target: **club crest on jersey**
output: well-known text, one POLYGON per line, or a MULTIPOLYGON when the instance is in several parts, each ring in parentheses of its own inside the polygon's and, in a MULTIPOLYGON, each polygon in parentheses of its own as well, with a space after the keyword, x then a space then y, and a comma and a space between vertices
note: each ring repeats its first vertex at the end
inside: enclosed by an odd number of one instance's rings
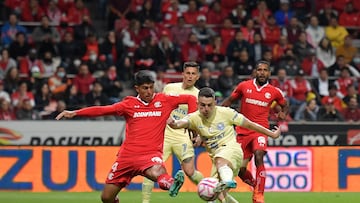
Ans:
POLYGON ((271 97, 271 94, 268 92, 265 93, 265 98, 268 99, 272 98, 271 97))
POLYGON ((159 157, 155 157, 151 158, 152 163, 153 162, 162 164, 163 162, 163 160, 159 157))
POLYGON ((224 123, 221 122, 217 124, 217 129, 221 131, 224 130, 225 126, 224 123))
POLYGON ((162 106, 161 102, 159 101, 158 101, 154 103, 154 107, 158 108, 162 106))
POLYGON ((246 92, 248 93, 252 93, 252 89, 247 89, 246 92))

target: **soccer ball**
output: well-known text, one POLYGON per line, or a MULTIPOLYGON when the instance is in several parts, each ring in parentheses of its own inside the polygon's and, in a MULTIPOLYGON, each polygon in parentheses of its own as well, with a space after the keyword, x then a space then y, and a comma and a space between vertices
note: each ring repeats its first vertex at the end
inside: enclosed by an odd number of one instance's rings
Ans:
POLYGON ((208 177, 203 179, 198 183, 197 188, 198 194, 200 198, 206 201, 212 201, 216 200, 219 194, 220 193, 214 192, 214 190, 219 182, 219 180, 215 178, 212 177, 208 177))

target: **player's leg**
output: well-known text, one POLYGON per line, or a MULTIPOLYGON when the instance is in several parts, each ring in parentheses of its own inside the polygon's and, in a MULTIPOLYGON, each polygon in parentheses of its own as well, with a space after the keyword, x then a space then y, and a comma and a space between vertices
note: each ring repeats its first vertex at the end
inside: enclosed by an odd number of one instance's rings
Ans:
POLYGON ((144 176, 155 182, 156 181, 161 189, 165 190, 169 190, 169 195, 173 197, 177 195, 184 181, 184 175, 183 171, 180 170, 175 176, 175 178, 171 177, 167 172, 164 166, 159 164, 157 164, 149 168, 144 171, 144 176))
POLYGON ((253 144, 252 142, 255 158, 256 174, 256 184, 254 188, 253 195, 253 203, 264 203, 264 193, 266 176, 266 172, 263 159, 266 153, 267 143, 267 137, 261 135, 254 139, 253 144))
MULTIPOLYGON (((142 185, 142 203, 149 203, 151 198, 151 194, 154 187, 154 182, 151 180, 145 177, 144 178, 142 185)), ((163 157, 162 157, 164 162, 166 161, 171 154, 172 153, 171 146, 172 145, 170 141, 166 139, 164 140, 163 153, 163 157)))
POLYGON ((113 203, 118 202, 117 195, 120 191, 121 189, 122 188, 114 184, 105 184, 104 188, 101 195, 101 199, 103 203, 113 203))
POLYGON ((244 155, 243 159, 238 175, 243 182, 253 187, 255 186, 255 180, 252 174, 247 168, 248 164, 250 161, 253 155, 253 151, 252 144, 253 137, 251 136, 238 135, 237 138, 237 142, 241 144, 241 147, 244 155))
POLYGON ((255 180, 252 174, 247 168, 247 166, 250 160, 250 158, 248 158, 243 160, 243 163, 240 168, 238 175, 242 180, 245 183, 253 187, 255 186, 255 180))
POLYGON ((182 169, 183 169, 185 173, 193 183, 197 185, 204 177, 202 173, 199 171, 195 169, 194 158, 194 157, 195 156, 184 159, 181 163, 182 169))

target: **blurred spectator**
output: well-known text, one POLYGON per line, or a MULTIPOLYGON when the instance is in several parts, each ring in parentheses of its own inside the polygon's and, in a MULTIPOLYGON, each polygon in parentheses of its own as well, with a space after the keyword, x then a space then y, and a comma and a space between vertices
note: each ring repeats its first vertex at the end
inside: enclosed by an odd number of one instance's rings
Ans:
POLYGON ((311 86, 309 82, 304 76, 304 72, 300 68, 294 78, 290 80, 290 84, 293 91, 293 93, 292 97, 289 97, 289 102, 292 108, 291 110, 291 114, 295 114, 292 116, 296 121, 300 119, 301 114, 306 106, 306 100, 307 96, 312 90, 311 86))
POLYGON ((4 0, 6 1, 2 1, 4 2, 4 6, 6 7, 7 13, 13 12, 17 15, 20 15, 21 13, 21 7, 24 1, 25 0, 4 0))
POLYGON ((136 15, 140 22, 143 23, 144 23, 146 19, 152 19, 156 22, 162 21, 161 20, 161 13, 159 13, 153 5, 153 1, 151 0, 145 0, 140 11, 138 11, 136 15))
MULTIPOLYGON (((178 20, 179 17, 182 16, 182 13, 179 6, 179 1, 177 0, 172 0, 168 1, 163 1, 162 4, 162 8, 163 18, 162 20, 164 24, 173 25, 177 24, 178 20)), ((186 22, 185 20, 184 18, 184 22, 186 22)))
POLYGON ((242 32, 245 40, 249 42, 251 44, 255 43, 254 42, 254 35, 256 31, 254 26, 255 24, 254 25, 254 20, 252 19, 247 19, 246 24, 245 26, 240 27, 240 29, 242 32))
POLYGON ((209 44, 206 45, 204 49, 205 55, 205 60, 203 64, 204 66, 208 67, 211 71, 218 70, 222 70, 225 65, 227 64, 226 57, 226 48, 223 44, 222 42, 222 38, 219 36, 214 36, 209 44))
POLYGON ((56 27, 57 30, 60 36, 61 41, 63 41, 65 37, 65 35, 68 33, 72 33, 70 34, 74 35, 74 27, 69 25, 69 23, 67 17, 64 15, 62 15, 59 23, 56 27))
POLYGON ((320 10, 318 14, 319 22, 320 25, 323 26, 328 26, 330 23, 330 19, 333 17, 338 17, 338 12, 334 9, 332 8, 332 4, 329 2, 324 5, 323 9, 320 10))
POLYGON ((324 27, 319 25, 319 21, 317 17, 318 16, 311 16, 310 21, 306 29, 307 37, 308 42, 315 48, 319 45, 320 41, 325 37, 325 31, 324 27))
MULTIPOLYGON (((257 33, 254 33, 254 43, 250 45, 251 47, 251 49, 254 55, 252 60, 255 61, 257 61, 263 58, 264 52, 269 49, 262 43, 262 38, 260 33, 259 32, 255 32, 257 33)), ((272 56, 271 57, 272 59, 272 56)))
POLYGON ((24 32, 17 32, 16 35, 16 37, 14 41, 12 41, 9 47, 9 51, 10 57, 14 59, 18 62, 25 57, 26 57, 29 52, 29 51, 31 48, 29 44, 26 40, 26 37, 24 32))
POLYGON ((16 116, 13 109, 12 110, 11 103, 4 99, 0 98, 0 120, 8 121, 12 120, 16 120, 16 116))
POLYGON ((122 32, 122 42, 125 47, 126 48, 129 55, 132 56, 133 56, 135 49, 136 49, 140 46, 141 40, 142 42, 143 37, 141 33, 141 25, 139 20, 134 19, 132 20, 131 20, 129 25, 128 28, 124 29, 122 32))
POLYGON ((190 33, 188 37, 188 41, 183 45, 181 49, 181 53, 182 61, 195 61, 201 64, 204 59, 204 53, 200 43, 198 40, 197 35, 193 33, 190 33))
POLYGON ((60 64, 60 58, 56 57, 53 57, 53 54, 49 51, 48 51, 44 53, 42 57, 42 65, 44 68, 44 74, 43 76, 47 78, 53 75, 55 72, 57 68, 60 64))
POLYGON ((171 82, 171 79, 166 78, 165 75, 165 71, 160 68, 158 69, 157 69, 155 82, 154 85, 155 92, 163 92, 163 90, 167 83, 171 82))
POLYGON ((170 38, 172 38, 172 42, 180 49, 186 42, 191 32, 191 28, 186 26, 185 25, 185 21, 183 17, 179 17, 176 24, 170 27, 170 38))
POLYGON ((223 71, 222 72, 219 76, 217 80, 218 80, 218 89, 222 94, 224 98, 228 97, 231 93, 236 85, 240 82, 236 75, 234 73, 233 67, 229 65, 229 66, 224 67, 223 71))
POLYGON ((0 80, 0 99, 3 99, 9 102, 11 102, 10 96, 8 92, 6 90, 5 92, 4 85, 4 81, 2 80, 0 80))
POLYGON ((352 2, 351 1, 347 1, 342 12, 340 12, 339 19, 339 25, 346 27, 351 27, 358 26, 360 18, 359 17, 358 11, 355 10, 352 2))
POLYGON ((16 34, 19 32, 21 32, 25 34, 26 36, 27 32, 27 29, 24 27, 18 24, 17 14, 10 14, 9 16, 9 20, 2 26, 1 31, 1 44, 2 42, 3 46, 8 47, 16 38, 16 34))
POLYGON ((319 60, 324 64, 325 68, 328 68, 333 65, 336 61, 335 51, 331 43, 327 37, 325 37, 320 41, 319 45, 316 49, 316 55, 319 60))
POLYGON ((85 62, 88 66, 90 72, 95 78, 103 76, 107 68, 105 55, 100 55, 100 56, 94 51, 90 51, 89 58, 85 62))
MULTIPOLYGON (((251 16, 255 21, 257 25, 264 26, 266 25, 270 16, 272 16, 272 13, 270 9, 269 10, 267 4, 265 0, 261 0, 257 2, 257 5, 256 9, 252 10, 251 15, 251 16)), ((275 17, 274 19, 273 17, 274 21, 274 25, 276 22, 275 17)))
POLYGON ((40 88, 40 89, 37 90, 35 94, 35 106, 34 108, 42 118, 48 116, 51 112, 55 111, 56 107, 56 103, 53 99, 49 86, 47 83, 43 83, 40 88))
POLYGON ((286 69, 282 68, 281 68, 277 70, 277 74, 276 78, 272 79, 271 80, 271 84, 276 87, 279 88, 287 99, 293 95, 293 91, 291 86, 290 81, 287 77, 286 69))
POLYGON ((293 48, 293 44, 289 43, 287 37, 283 35, 282 34, 279 38, 278 42, 274 44, 272 50, 273 54, 273 60, 277 62, 285 53, 286 50, 291 49, 293 48))
POLYGON ((328 91, 330 86, 333 82, 334 81, 330 80, 328 74, 327 69, 321 69, 318 77, 313 78, 312 83, 314 93, 316 94, 319 100, 320 101, 324 96, 328 96, 329 95, 329 91, 328 91))
POLYGON ((195 84, 195 86, 199 89, 203 88, 204 87, 209 87, 213 89, 214 91, 218 90, 218 83, 216 79, 214 78, 212 78, 212 74, 210 70, 207 66, 202 66, 202 67, 199 79, 197 81, 195 84))
POLYGON ((24 99, 21 103, 21 104, 16 111, 16 119, 19 120, 41 120, 41 117, 38 111, 34 109, 34 107, 31 103, 29 99, 24 99))
MULTIPOLYGON (((84 61, 86 61, 90 60, 90 56, 93 54, 96 54, 94 55, 98 56, 100 52, 100 47, 97 36, 93 33, 89 33, 85 41, 85 52, 83 51, 85 53, 82 57, 83 62, 84 61)), ((90 71, 92 71, 91 68, 90 71)))
POLYGON ((290 44, 294 44, 298 41, 299 37, 300 34, 304 31, 303 27, 300 22, 299 22, 297 17, 293 16, 295 17, 290 18, 289 24, 282 29, 282 34, 286 36, 288 41, 290 44))
MULTIPOLYGON (((141 46, 135 50, 134 59, 135 64, 134 68, 134 72, 136 72, 140 70, 148 70, 156 72, 156 68, 157 68, 156 64, 157 60, 156 55, 157 46, 156 42, 154 38, 150 36, 148 36, 141 42, 141 46)), ((161 60, 163 59, 158 59, 161 60)))
POLYGON ((61 65, 65 67, 68 73, 71 71, 68 72, 69 68, 73 62, 75 60, 73 59, 79 58, 85 54, 83 49, 82 51, 80 45, 74 41, 73 34, 70 32, 66 32, 64 38, 58 46, 59 50, 59 55, 61 59, 61 65))
POLYGON ((51 0, 47 3, 49 3, 48 7, 45 9, 45 13, 48 17, 51 23, 59 26, 62 15, 62 14, 60 10, 57 5, 57 0, 51 0))
POLYGON ((292 19, 293 18, 295 13, 290 9, 289 0, 280 0, 280 6, 279 10, 276 11, 274 15, 276 20, 276 23, 280 26, 286 26, 290 24, 290 19, 292 19))
POLYGON ((341 55, 344 56, 345 63, 349 64, 353 59, 358 51, 357 47, 354 46, 353 43, 352 37, 349 35, 347 35, 344 40, 344 44, 340 46, 336 49, 336 55, 337 57, 341 55))
POLYGON ((18 88, 18 86, 20 79, 18 68, 14 67, 8 70, 3 81, 4 85, 4 90, 10 94, 8 95, 10 95, 15 92, 18 88))
POLYGON ((22 21, 33 22, 38 22, 40 21, 42 16, 44 16, 45 13, 39 4, 39 1, 37 0, 29 0, 28 2, 24 1, 23 2, 21 9, 21 19, 22 21))
POLYGON ((347 92, 345 96, 343 97, 343 101, 346 105, 347 104, 349 103, 351 98, 355 98, 360 108, 360 94, 358 93, 357 92, 356 88, 354 84, 350 85, 348 85, 347 88, 347 92))
POLYGON ((42 76, 44 73, 44 68, 40 59, 38 59, 38 54, 36 50, 37 49, 30 49, 28 56, 20 60, 19 65, 19 71, 22 76, 26 79, 37 78, 42 77, 42 76))
POLYGON ((71 84, 71 80, 67 77, 66 69, 62 66, 58 66, 55 73, 48 79, 48 83, 50 90, 51 94, 53 95, 55 99, 59 100, 60 99, 64 99, 65 93, 67 86, 71 84))
POLYGON ((333 103, 330 102, 332 101, 328 101, 322 108, 321 107, 318 113, 318 120, 321 121, 344 121, 344 119, 340 112, 337 110, 336 109, 333 103))
POLYGON ((117 74, 116 67, 113 65, 107 69, 106 75, 105 73, 100 79, 99 77, 99 81, 101 84, 102 85, 104 94, 108 97, 110 102, 113 103, 119 102, 120 100, 120 94, 123 90, 123 85, 118 75, 117 74))
POLYGON ((10 58, 8 48, 7 50, 6 48, 1 50, 0 63, 0 80, 3 80, 8 70, 13 67, 17 67, 16 61, 14 59, 10 58))
MULTIPOLYGON (((83 1, 84 0, 76 0, 74 6, 70 7, 67 14, 69 23, 72 23, 76 25, 82 23, 84 18, 84 16, 90 16, 90 13, 88 9, 85 5, 83 1)), ((90 23, 90 18, 89 21, 90 23)))
POLYGON ((336 63, 332 66, 328 68, 329 72, 329 75, 334 76, 340 76, 343 68, 347 68, 351 76, 360 77, 360 73, 359 72, 356 68, 349 64, 345 62, 345 57, 342 55, 338 55, 337 58, 336 63))
POLYGON ((336 85, 332 84, 329 87, 329 94, 328 96, 324 96, 321 100, 321 104, 324 105, 326 105, 326 103, 333 103, 334 107, 339 111, 341 112, 342 111, 344 106, 345 106, 341 98, 337 96, 338 89, 336 85))
POLYGON ((347 106, 342 113, 345 120, 345 121, 350 122, 356 122, 360 121, 360 110, 358 100, 357 102, 356 98, 350 98, 349 102, 348 102, 347 106))
POLYGON ((109 99, 103 91, 103 89, 102 84, 98 81, 93 81, 95 82, 91 85, 93 86, 92 90, 85 95, 85 99, 87 106, 99 106, 111 104, 110 103, 109 99))
POLYGON ((300 64, 297 62, 297 58, 292 54, 292 50, 290 49, 288 49, 285 54, 281 57, 279 62, 278 64, 278 68, 284 68, 289 76, 295 76, 297 73, 301 68, 300 64))
POLYGON ((294 44, 293 50, 294 54, 295 55, 297 56, 300 63, 302 63, 304 59, 310 55, 309 51, 310 52, 314 52, 310 54, 315 54, 315 51, 311 45, 307 41, 307 35, 305 31, 303 31, 299 33, 299 37, 298 38, 294 44))
POLYGON ((278 42, 281 35, 281 30, 279 26, 276 23, 274 16, 273 17, 272 15, 268 17, 267 22, 264 26, 261 27, 261 32, 263 40, 263 43, 267 46, 272 49, 273 46, 278 42))
POLYGON ((305 110, 303 112, 302 117, 301 115, 300 120, 311 121, 317 121, 318 119, 318 113, 320 108, 317 104, 317 103, 315 99, 310 99, 312 100, 307 101, 305 110))
POLYGON ((69 85, 66 90, 65 93, 65 102, 68 108, 66 109, 73 110, 78 109, 85 106, 85 101, 84 97, 78 90, 78 89, 76 85, 69 85))
POLYGON ((316 54, 314 49, 308 49, 307 51, 308 56, 302 60, 301 66, 307 76, 316 77, 314 78, 319 77, 320 73, 325 67, 323 63, 316 57, 316 54))
POLYGON ((200 14, 200 13, 197 8, 197 4, 195 0, 189 0, 187 4, 187 9, 182 15, 184 18, 186 24, 196 24, 197 19, 200 14))
POLYGON ((242 0, 223 0, 219 1, 224 13, 229 14, 233 8, 235 8, 238 4, 242 4, 245 2, 242 0))
POLYGON ((168 31, 164 30, 161 34, 160 40, 157 45, 156 58, 159 59, 163 59, 161 60, 157 60, 157 66, 161 69, 165 71, 171 71, 176 72, 181 70, 180 55, 179 51, 178 50, 175 46, 170 39, 168 31))
POLYGON ((234 25, 245 25, 248 18, 249 20, 250 16, 250 15, 247 9, 246 8, 246 4, 242 3, 238 3, 236 7, 230 12, 228 17, 229 17, 234 25))
POLYGON ((337 78, 334 83, 337 87, 339 90, 338 95, 341 99, 342 98, 347 94, 347 88, 349 85, 353 85, 355 82, 353 78, 351 78, 350 73, 350 72, 349 68, 345 67, 344 66, 341 70, 340 77, 337 78))
POLYGON ((16 91, 11 94, 11 98, 13 107, 18 108, 20 108, 21 107, 24 100, 26 99, 30 100, 31 106, 34 107, 35 105, 35 99, 33 93, 28 89, 28 85, 27 82, 23 81, 20 81, 17 91, 16 91))
POLYGON ((249 54, 249 57, 252 58, 251 47, 249 43, 245 40, 244 39, 243 34, 241 31, 237 31, 235 35, 235 38, 231 41, 229 43, 226 50, 227 59, 228 61, 231 65, 240 60, 240 53, 242 50, 246 50, 249 54))
POLYGON ((68 109, 66 103, 65 104, 64 100, 59 100, 58 102, 57 100, 56 106, 56 110, 54 111, 46 117, 46 118, 50 120, 54 120, 58 114, 59 114, 65 110, 68 109))
POLYGON ((113 31, 109 31, 104 41, 100 46, 100 53, 105 55, 106 57, 106 61, 108 65, 115 65, 119 63, 125 55, 126 53, 125 49, 120 39, 118 39, 115 32, 113 31))
POLYGON ((51 51, 53 55, 57 53, 57 43, 59 43, 61 39, 60 35, 55 27, 50 26, 49 18, 46 16, 42 16, 41 19, 41 25, 35 28, 32 34, 33 39, 36 44, 37 44, 39 48, 38 49, 40 55, 41 55, 47 51, 51 51))
POLYGON ((232 23, 229 18, 225 18, 223 22, 222 26, 219 31, 219 35, 220 35, 222 39, 222 43, 225 48, 227 48, 230 41, 232 41, 235 37, 236 32, 236 28, 234 28, 232 23))
POLYGON ((92 75, 89 70, 88 65, 83 63, 83 64, 80 65, 78 73, 73 80, 73 83, 76 87, 80 95, 84 96, 90 92, 91 88, 92 85, 95 80, 95 79, 92 75))
POLYGON ((197 20, 194 27, 192 29, 192 33, 194 33, 202 46, 203 47, 208 44, 209 44, 211 38, 215 36, 217 33, 211 28, 209 26, 206 21, 207 21, 205 15, 198 15, 197 20))
POLYGON ((131 0, 124 0, 120 1, 116 0, 109 0, 109 5, 108 24, 108 30, 113 30, 114 28, 115 21, 118 19, 125 20, 125 19, 130 20, 131 16, 132 18, 132 14, 130 11, 131 0))
POLYGON ((329 25, 325 27, 325 33, 326 37, 330 40, 331 43, 334 48, 338 48, 340 46, 344 44, 344 40, 347 35, 349 34, 345 27, 339 25, 336 17, 332 17, 331 16, 329 25))
POLYGON ((236 76, 243 75, 241 76, 246 76, 251 75, 253 70, 254 70, 254 65, 249 56, 249 53, 245 50, 241 50, 239 56, 239 60, 235 62, 233 66, 234 73, 236 76))
POLYGON ((207 23, 212 25, 216 25, 218 26, 222 24, 223 24, 224 19, 228 16, 228 12, 224 11, 226 10, 221 7, 221 2, 219 1, 213 1, 210 5, 210 9, 206 15, 207 19, 207 23))
POLYGON ((92 24, 88 15, 84 15, 82 18, 82 22, 81 23, 74 26, 74 39, 78 42, 84 42, 90 34, 96 36, 96 29, 92 24))
POLYGON ((62 13, 66 13, 67 15, 69 8, 72 8, 74 6, 75 2, 75 0, 57 0, 57 4, 62 13))

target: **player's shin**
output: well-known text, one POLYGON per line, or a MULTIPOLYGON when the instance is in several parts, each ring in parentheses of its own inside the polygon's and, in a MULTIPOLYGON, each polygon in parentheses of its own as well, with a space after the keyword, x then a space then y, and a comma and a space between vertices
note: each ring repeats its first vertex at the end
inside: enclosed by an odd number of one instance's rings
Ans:
POLYGON ((253 193, 253 203, 264 203, 264 192, 266 176, 266 173, 264 165, 261 165, 256 168, 256 184, 253 193))
POLYGON ((233 179, 233 172, 231 168, 227 165, 223 165, 225 166, 221 166, 218 170, 218 172, 222 181, 227 182, 232 181, 233 179))
POLYGON ((150 201, 152 189, 153 189, 154 185, 153 181, 149 179, 144 177, 144 179, 142 185, 142 203, 149 203, 150 201))
POLYGON ((196 170, 195 170, 193 175, 190 177, 189 177, 191 181, 197 185, 204 177, 202 173, 196 170))
POLYGON ((254 180, 252 173, 248 170, 244 170, 246 171, 242 174, 239 173, 239 177, 241 178, 243 182, 253 187, 255 187, 255 178, 254 180))

